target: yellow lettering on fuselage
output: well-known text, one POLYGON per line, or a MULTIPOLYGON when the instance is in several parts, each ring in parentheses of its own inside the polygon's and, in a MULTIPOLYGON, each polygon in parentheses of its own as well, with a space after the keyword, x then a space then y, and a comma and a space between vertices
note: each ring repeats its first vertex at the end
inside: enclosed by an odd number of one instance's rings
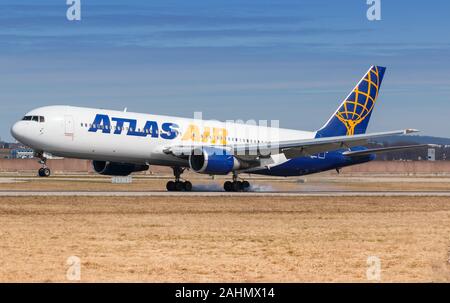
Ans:
POLYGON ((210 140, 211 135, 210 128, 211 127, 205 127, 202 135, 202 142, 205 143, 209 142, 210 140))
POLYGON ((190 124, 188 128, 185 132, 181 140, 184 141, 189 141, 199 142, 200 138, 200 132, 198 126, 193 124, 190 124))
POLYGON ((210 143, 224 145, 228 144, 226 139, 227 135, 227 130, 223 128, 213 128, 213 138, 215 138, 215 139, 214 143, 212 142, 210 143))
POLYGON ((181 139, 183 141, 191 141, 196 142, 209 143, 215 145, 215 144, 226 145, 227 143, 227 130, 224 128, 217 128, 213 127, 211 132, 211 127, 204 127, 201 133, 198 126, 194 124, 190 124, 186 131, 184 133, 181 139))

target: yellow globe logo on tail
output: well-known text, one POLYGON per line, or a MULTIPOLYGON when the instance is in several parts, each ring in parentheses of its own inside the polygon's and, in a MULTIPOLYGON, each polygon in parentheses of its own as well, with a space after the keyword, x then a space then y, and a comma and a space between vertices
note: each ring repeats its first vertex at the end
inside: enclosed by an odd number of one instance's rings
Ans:
MULTIPOLYGON (((355 135, 355 128, 369 116, 374 108, 380 85, 380 72, 381 67, 373 66, 371 68, 365 76, 352 91, 334 115, 345 125, 347 131, 346 135, 355 135)), ((384 68, 381 72, 384 75, 384 68)))

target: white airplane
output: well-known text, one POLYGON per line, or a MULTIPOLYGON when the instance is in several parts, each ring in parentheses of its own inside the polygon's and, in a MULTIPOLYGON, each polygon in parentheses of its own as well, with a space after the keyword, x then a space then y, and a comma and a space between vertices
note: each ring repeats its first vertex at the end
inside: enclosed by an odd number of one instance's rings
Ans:
POLYGON ((226 181, 223 188, 227 191, 246 191, 250 185, 248 181, 240 181, 239 173, 261 174, 275 176, 297 176, 340 168, 373 160, 376 153, 425 146, 421 145, 370 149, 362 146, 372 139, 385 136, 407 134, 417 131, 412 129, 377 133, 365 134, 368 123, 374 107, 385 71, 384 67, 372 66, 321 129, 313 132, 234 123, 182 118, 177 117, 68 106, 47 106, 32 110, 12 126, 11 133, 18 141, 34 149, 42 164, 39 175, 45 177, 50 176, 50 169, 46 166, 47 155, 93 160, 93 167, 96 172, 103 175, 128 175, 134 172, 145 171, 152 165, 172 166, 175 180, 167 182, 167 191, 189 191, 193 188, 190 182, 181 180, 181 175, 188 167, 196 173, 214 175, 225 175, 232 173, 232 181, 226 181))

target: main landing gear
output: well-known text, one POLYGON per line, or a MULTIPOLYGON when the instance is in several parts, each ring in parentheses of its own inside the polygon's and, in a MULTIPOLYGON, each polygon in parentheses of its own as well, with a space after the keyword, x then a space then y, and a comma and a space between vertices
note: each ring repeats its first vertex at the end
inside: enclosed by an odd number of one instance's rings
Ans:
POLYGON ((39 163, 43 165, 42 166, 38 171, 39 178, 40 177, 49 177, 51 174, 51 170, 47 167, 46 162, 47 162, 47 158, 45 158, 42 154, 38 154, 39 159, 40 157, 39 163))
POLYGON ((228 192, 233 192, 248 191, 248 190, 250 187, 250 183, 247 181, 239 181, 238 179, 238 175, 237 173, 233 173, 233 181, 226 181, 224 184, 224 190, 228 192))
POLYGON ((192 189, 192 183, 188 181, 180 181, 180 177, 183 172, 184 172, 185 168, 177 167, 173 167, 173 173, 175 177, 175 181, 168 181, 166 185, 167 190, 170 191, 191 191, 192 189))

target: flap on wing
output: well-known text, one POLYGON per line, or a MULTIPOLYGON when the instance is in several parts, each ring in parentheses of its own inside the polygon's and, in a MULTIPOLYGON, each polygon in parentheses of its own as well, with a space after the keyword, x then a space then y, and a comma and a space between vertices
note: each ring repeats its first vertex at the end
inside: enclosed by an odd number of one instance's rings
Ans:
POLYGON ((359 146, 367 143, 367 140, 363 140, 347 141, 348 142, 342 141, 338 141, 330 143, 325 143, 314 145, 310 145, 299 147, 289 148, 281 150, 285 155, 287 159, 290 159, 303 156, 309 156, 324 152, 354 147, 355 146, 359 146))
POLYGON ((364 156, 372 154, 388 152, 401 150, 412 149, 420 148, 425 147, 429 147, 429 145, 427 144, 419 144, 417 145, 401 146, 378 148, 369 149, 356 151, 346 151, 342 153, 344 154, 342 155, 351 157, 364 156))

